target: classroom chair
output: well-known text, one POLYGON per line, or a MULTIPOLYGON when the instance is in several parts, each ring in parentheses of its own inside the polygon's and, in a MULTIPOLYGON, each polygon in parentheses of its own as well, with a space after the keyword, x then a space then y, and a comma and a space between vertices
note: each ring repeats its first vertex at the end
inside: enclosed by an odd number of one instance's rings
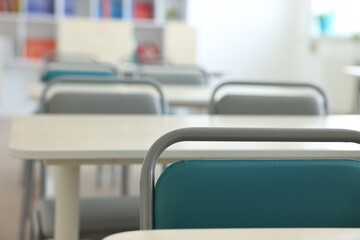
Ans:
POLYGON ((188 65, 140 65, 136 74, 135 72, 135 77, 142 77, 146 76, 148 77, 152 77, 158 80, 161 84, 174 85, 206 85, 208 81, 208 75, 206 71, 196 66, 188 65))
MULTIPOLYGON (((49 82, 43 92, 41 99, 41 111, 45 113, 58 114, 71 114, 75 113, 88 114, 162 114, 166 112, 166 104, 161 87, 157 82, 144 78, 134 81, 118 79, 80 78, 60 78, 49 82), (61 84, 89 84, 122 86, 133 85, 147 86, 155 90, 158 96, 156 97, 149 93, 135 92, 127 93, 121 92, 117 93, 101 92, 65 92, 61 91, 51 94, 51 90, 61 84)), ((94 237, 103 236, 120 231, 126 231, 139 229, 139 201, 138 197, 133 197, 126 196, 109 198, 100 197, 87 198, 81 199, 80 220, 80 237, 94 237)), ((54 203, 53 199, 46 198, 43 194, 39 209, 33 216, 32 223, 32 235, 35 240, 52 238, 54 233, 54 203)), ((125 196, 128 192, 126 180, 127 175, 125 170, 123 185, 123 189, 125 196)))
POLYGON ((360 161, 353 159, 322 159, 316 158, 299 159, 287 158, 276 160, 253 159, 249 160, 197 160, 179 161, 166 168, 159 178, 155 187, 154 168, 162 152, 175 143, 186 141, 211 141, 232 142, 236 141, 255 142, 352 142, 360 144, 360 132, 347 130, 333 129, 324 129, 228 128, 186 128, 173 131, 162 136, 151 146, 144 160, 141 174, 140 211, 141 229, 176 229, 199 228, 354 228, 360 227, 360 190, 360 161))
POLYGON ((51 51, 46 53, 42 59, 45 63, 54 62, 70 62, 77 63, 75 62, 95 63, 97 62, 97 58, 93 55, 88 53, 84 53, 78 52, 79 53, 71 52, 63 52, 55 51, 51 51))
POLYGON ((239 81, 227 81, 216 86, 212 93, 210 101, 209 110, 210 114, 234 114, 257 115, 328 115, 328 101, 325 92, 319 87, 315 85, 307 83, 296 83, 274 82, 261 82, 239 81), (269 89, 270 87, 281 88, 289 90, 302 90, 310 90, 317 93, 315 95, 293 94, 283 93, 268 95, 270 94, 251 94, 229 93, 218 98, 219 92, 229 86, 231 87, 242 86, 249 86, 269 89))
POLYGON ((118 70, 113 66, 109 64, 97 62, 75 61, 57 61, 53 62, 47 62, 45 65, 41 75, 41 82, 48 82, 60 77, 97 77, 101 78, 112 77, 118 77, 120 74, 118 70))

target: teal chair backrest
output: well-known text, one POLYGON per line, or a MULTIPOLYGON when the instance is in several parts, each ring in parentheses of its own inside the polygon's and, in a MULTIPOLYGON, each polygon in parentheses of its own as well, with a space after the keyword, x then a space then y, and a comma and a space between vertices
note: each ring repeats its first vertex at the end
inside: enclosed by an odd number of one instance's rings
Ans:
POLYGON ((154 207, 154 229, 211 228, 274 228, 345 227, 356 228, 360 227, 360 161, 339 159, 340 160, 323 160, 283 160, 249 161, 239 160, 183 161, 175 163, 166 169, 158 180, 155 190, 154 207))
MULTIPOLYGON (((295 159, 291 158, 278 160, 236 160, 241 158, 241 151, 235 160, 199 160, 180 161, 170 166, 164 171, 155 185, 155 169, 157 161, 166 149, 176 143, 186 141, 195 142, 199 141, 232 142, 236 141, 255 142, 351 142, 360 144, 360 132, 340 129, 290 128, 185 128, 172 131, 162 136, 152 144, 146 155, 142 166, 140 186, 140 229, 204 228, 241 228, 300 227, 360 227, 360 161, 348 159, 295 159)), ((217 150, 212 149, 202 154, 198 152, 194 153, 198 158, 211 157, 217 150)), ((317 156, 331 157, 332 154, 321 148, 317 156)), ((301 150, 307 157, 312 153, 301 150)), ((214 154, 219 156, 220 152, 214 154)))
POLYGON ((41 80, 43 82, 49 82, 55 79, 63 77, 118 77, 118 72, 111 66, 106 64, 94 63, 83 63, 61 62, 56 62, 52 63, 49 63, 45 69, 42 75, 41 80))
POLYGON ((54 79, 62 77, 69 77, 67 76, 76 77, 114 77, 117 75, 113 72, 107 71, 94 71, 90 72, 81 70, 53 70, 46 72, 42 78, 43 83, 44 82, 48 82, 54 79))

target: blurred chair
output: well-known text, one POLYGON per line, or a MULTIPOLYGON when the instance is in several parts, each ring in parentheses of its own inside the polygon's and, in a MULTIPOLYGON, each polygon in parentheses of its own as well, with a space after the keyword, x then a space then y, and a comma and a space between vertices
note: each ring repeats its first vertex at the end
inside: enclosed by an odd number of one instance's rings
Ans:
POLYGON ((109 64, 97 62, 75 61, 56 61, 54 62, 47 62, 43 70, 41 77, 41 82, 48 82, 60 77, 97 77, 101 78, 110 77, 118 77, 120 74, 118 70, 113 66, 109 64))
POLYGON ((97 62, 97 58, 94 55, 86 53, 63 52, 55 51, 51 51, 53 52, 48 52, 43 58, 43 59, 45 63, 54 62, 70 62, 77 63, 75 62, 91 63, 95 63, 97 62))
POLYGON ((207 84, 208 80, 208 74, 202 69, 196 66, 188 65, 141 65, 135 76, 146 77, 144 76, 152 77, 158 80, 160 83, 170 85, 203 85, 207 84))
POLYGON ((170 146, 178 142, 189 141, 220 141, 285 142, 289 141, 302 142, 352 142, 360 144, 360 132, 354 131, 334 129, 263 129, 255 128, 251 129, 239 128, 187 128, 173 131, 162 136, 151 146, 144 160, 141 176, 140 209, 140 229, 177 229, 200 228, 342 228, 360 228, 360 190, 360 161, 352 159, 294 159, 290 158, 279 160, 197 160, 181 161, 169 166, 162 174, 155 185, 154 169, 157 161, 162 153, 170 146))
POLYGON ((295 83, 273 82, 257 82, 235 81, 230 81, 219 84, 213 91, 210 102, 210 107, 209 112, 212 114, 233 114, 256 115, 328 115, 328 102, 325 92, 319 87, 315 85, 306 83, 295 83), (280 87, 289 90, 293 89, 298 90, 306 89, 316 92, 316 96, 312 95, 291 95, 286 92, 272 95, 266 94, 238 94, 236 93, 226 94, 218 100, 215 99, 221 90, 229 86, 233 87, 240 86, 244 86, 259 87, 261 93, 261 89, 272 87, 280 87), (319 101, 318 96, 322 99, 319 101))
MULTIPOLYGON (((166 105, 163 93, 160 84, 145 78, 134 81, 115 79, 83 78, 60 78, 49 82, 43 92, 41 99, 41 111, 45 113, 58 114, 72 114, 76 113, 87 114, 162 114, 166 112, 166 105), (149 93, 139 92, 126 93, 122 92, 113 92, 111 93, 104 91, 89 92, 83 91, 78 92, 74 91, 66 91, 60 90, 51 94, 51 90, 62 84, 95 85, 135 85, 148 86, 157 92, 158 98, 149 93)), ((138 211, 139 199, 136 197, 127 197, 122 197, 106 198, 102 197, 98 198, 94 197, 81 199, 80 222, 80 235, 82 238, 103 236, 120 231, 125 231, 134 230, 139 228, 139 220, 138 211)), ((45 197, 43 184, 43 192, 39 210, 33 215, 32 224, 32 235, 34 240, 52 238, 54 235, 54 200, 45 197)), ((127 175, 127 171, 124 170, 123 179, 123 190, 125 196, 128 192, 127 175)), ((41 183, 45 183, 44 179, 41 183)))

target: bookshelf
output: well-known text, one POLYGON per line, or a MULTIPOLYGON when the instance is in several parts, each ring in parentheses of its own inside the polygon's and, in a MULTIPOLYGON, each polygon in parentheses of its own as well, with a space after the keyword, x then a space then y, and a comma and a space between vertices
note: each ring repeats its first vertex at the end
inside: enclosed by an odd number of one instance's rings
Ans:
POLYGON ((80 19, 125 21, 131 23, 133 28, 133 45, 149 42, 153 43, 162 51, 165 49, 164 44, 166 32, 164 29, 168 22, 176 21, 186 23, 186 16, 187 0, 0 0, 0 57, 0 62, 12 62, 17 59, 21 62, 37 62, 43 53, 57 48, 58 31, 59 23, 65 19, 80 19), (7 45, 2 47, 1 44, 7 45))

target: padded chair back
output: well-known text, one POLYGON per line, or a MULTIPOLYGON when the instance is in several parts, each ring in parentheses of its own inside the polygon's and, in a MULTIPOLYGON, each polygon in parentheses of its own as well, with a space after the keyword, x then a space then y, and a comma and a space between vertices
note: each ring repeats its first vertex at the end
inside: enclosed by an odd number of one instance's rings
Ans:
POLYGON ((139 76, 145 76, 152 77, 158 80, 160 83, 170 85, 205 85, 207 82, 207 73, 203 70, 195 66, 185 66, 163 65, 145 65, 140 67, 139 72, 139 76))
POLYGON ((156 141, 149 150, 144 161, 141 176, 141 190, 140 195, 141 201, 140 218, 141 229, 212 228, 251 228, 346 227, 360 227, 360 190, 360 164, 359 160, 333 159, 281 160, 223 160, 219 161, 213 160, 181 161, 170 166, 163 172, 154 189, 154 164, 165 149, 175 143, 185 141, 273 141, 284 142, 288 141, 305 142, 351 142, 360 143, 360 132, 347 130, 321 129, 252 129, 230 128, 187 128, 173 131, 163 136, 156 141))
POLYGON ((233 114, 256 115, 328 115, 328 104, 326 95, 322 89, 317 86, 311 84, 301 83, 252 82, 224 82, 215 88, 212 94, 210 104, 210 113, 215 114, 233 114), (225 86, 237 86, 235 85, 267 87, 282 87, 299 89, 304 88, 315 90, 322 99, 320 102, 316 96, 299 96, 277 95, 251 95, 229 94, 224 96, 217 101, 215 99, 218 92, 225 86))
POLYGON ((42 74, 41 79, 42 82, 48 82, 61 77, 100 77, 104 78, 111 77, 118 77, 119 73, 113 66, 106 64, 102 63, 90 62, 77 62, 66 61, 62 62, 49 62, 45 67, 42 74))
POLYGON ((116 79, 102 79, 94 78, 90 79, 78 78, 62 78, 50 82, 44 90, 41 99, 41 104, 42 112, 52 113, 73 114, 75 113, 80 114, 164 114, 166 111, 166 105, 164 95, 160 85, 153 81, 146 79, 135 81, 131 81, 116 79), (147 93, 131 93, 83 92, 62 92, 56 93, 48 100, 48 93, 54 86, 65 83, 68 84, 91 84, 112 85, 116 84, 149 86, 158 92, 159 98, 147 93))
POLYGON ((43 59, 46 63, 53 62, 59 62, 84 63, 96 63, 96 56, 86 53, 80 53, 68 52, 50 51, 52 52, 48 52, 43 58, 43 59))

